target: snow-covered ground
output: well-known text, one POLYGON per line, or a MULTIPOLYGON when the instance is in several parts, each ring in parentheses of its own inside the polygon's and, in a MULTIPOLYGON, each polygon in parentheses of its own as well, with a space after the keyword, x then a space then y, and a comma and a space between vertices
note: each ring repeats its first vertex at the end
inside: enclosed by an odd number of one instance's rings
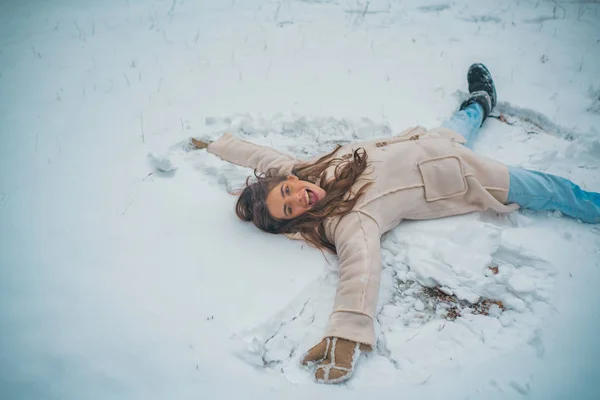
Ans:
POLYGON ((300 354, 319 341, 335 295, 336 261, 299 242, 262 233, 235 218, 231 190, 238 188, 251 171, 227 164, 205 152, 184 152, 181 143, 191 136, 215 138, 226 131, 303 157, 325 151, 336 143, 394 134, 411 125, 437 126, 455 110, 466 90, 465 73, 471 62, 485 62, 495 77, 500 103, 497 109, 512 125, 489 119, 475 150, 505 162, 567 176, 589 190, 600 191, 600 5, 599 1, 417 0, 271 0, 100 0, 4 1, 0 5, 0 277, 0 399, 225 399, 360 398, 397 399, 597 399, 600 392, 600 228, 558 216, 524 211, 503 217, 488 212, 433 221, 404 223, 384 237, 377 350, 361 360, 354 378, 343 386, 318 386, 298 363, 300 354), (464 310, 456 320, 444 319, 444 306, 423 295, 423 286, 438 287, 469 303, 486 297, 503 303, 483 316, 464 310), (171 173, 158 173, 149 154, 174 164, 171 173))

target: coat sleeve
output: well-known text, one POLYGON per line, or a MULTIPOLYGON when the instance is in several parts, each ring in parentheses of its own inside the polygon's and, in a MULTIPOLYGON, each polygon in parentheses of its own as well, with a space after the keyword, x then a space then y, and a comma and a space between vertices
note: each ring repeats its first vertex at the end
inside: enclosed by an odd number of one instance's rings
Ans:
POLYGON ((278 169, 279 174, 286 175, 290 173, 294 165, 301 161, 291 156, 267 147, 257 145, 235 137, 230 134, 225 134, 219 139, 208 146, 207 151, 233 164, 255 169, 259 172, 263 173, 272 168, 278 169))
POLYGON ((334 336, 374 346, 375 342, 374 321, 379 289, 381 269, 380 241, 381 237, 379 227, 376 221, 359 212, 352 212, 342 218, 336 228, 334 223, 332 235, 339 259, 339 279, 333 311, 329 319, 325 337, 334 336))

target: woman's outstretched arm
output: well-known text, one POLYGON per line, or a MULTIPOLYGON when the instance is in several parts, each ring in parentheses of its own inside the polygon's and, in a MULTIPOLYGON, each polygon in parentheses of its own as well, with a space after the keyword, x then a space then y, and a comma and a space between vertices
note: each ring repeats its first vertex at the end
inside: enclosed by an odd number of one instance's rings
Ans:
POLYGON ((192 144, 197 148, 201 149, 206 148, 208 152, 212 153, 224 160, 234 164, 254 169, 262 173, 274 168, 278 170, 279 174, 284 175, 290 174, 293 167, 299 160, 289 155, 264 146, 260 146, 244 140, 237 138, 230 134, 225 134, 219 139, 213 142, 207 142, 196 139, 191 139, 192 144))
POLYGON ((303 359, 304 363, 320 363, 315 375, 318 381, 330 383, 342 382, 351 376, 360 352, 370 350, 375 343, 374 321, 379 289, 381 269, 380 240, 381 238, 379 226, 373 219, 359 212, 352 212, 342 218, 332 233, 339 260, 339 277, 334 308, 329 321, 323 341, 308 352, 303 359))
POLYGON ((333 234, 334 241, 339 261, 339 280, 333 312, 330 317, 326 335, 342 337, 351 340, 369 345, 375 345, 375 336, 373 323, 378 294, 381 268, 380 242, 381 238, 379 227, 373 219, 359 212, 352 212, 341 219, 333 234))

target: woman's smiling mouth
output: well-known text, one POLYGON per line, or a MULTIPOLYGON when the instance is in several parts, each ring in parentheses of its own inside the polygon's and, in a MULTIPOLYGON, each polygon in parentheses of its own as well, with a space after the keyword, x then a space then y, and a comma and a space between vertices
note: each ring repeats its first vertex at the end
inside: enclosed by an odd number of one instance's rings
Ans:
POLYGON ((309 207, 315 204, 319 199, 316 193, 313 192, 309 189, 305 189, 305 193, 306 203, 309 207))

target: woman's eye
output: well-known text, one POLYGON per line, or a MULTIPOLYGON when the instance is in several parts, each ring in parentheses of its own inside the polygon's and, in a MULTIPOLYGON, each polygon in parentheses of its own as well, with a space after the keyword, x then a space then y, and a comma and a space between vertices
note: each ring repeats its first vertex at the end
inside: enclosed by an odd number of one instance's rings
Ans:
POLYGON ((288 196, 290 193, 290 188, 288 187, 285 188, 285 192, 288 196))
POLYGON ((292 208, 290 207, 288 207, 288 215, 291 215, 292 213, 292 208))

